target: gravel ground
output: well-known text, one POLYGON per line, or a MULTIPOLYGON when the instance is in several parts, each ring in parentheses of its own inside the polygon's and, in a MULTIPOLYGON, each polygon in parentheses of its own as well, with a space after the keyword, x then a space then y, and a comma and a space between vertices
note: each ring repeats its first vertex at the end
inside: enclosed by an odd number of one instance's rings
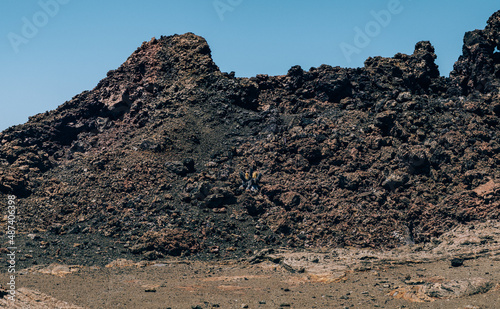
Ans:
MULTIPOLYGON (((426 246, 407 246, 388 251, 361 250, 352 248, 309 251, 263 250, 243 259, 205 261, 183 258, 171 258, 159 261, 144 261, 136 262, 122 258, 104 266, 49 264, 36 265, 21 271, 17 278, 18 295, 17 306, 30 304, 31 308, 54 308, 58 304, 59 308, 79 308, 69 303, 85 308, 454 308, 498 308, 496 303, 500 296, 500 224, 495 221, 482 224, 454 229, 426 246)), ((7 273, 1 273, 1 282, 7 282, 7 273)), ((8 305, 5 297, 0 300, 0 305, 8 305)))

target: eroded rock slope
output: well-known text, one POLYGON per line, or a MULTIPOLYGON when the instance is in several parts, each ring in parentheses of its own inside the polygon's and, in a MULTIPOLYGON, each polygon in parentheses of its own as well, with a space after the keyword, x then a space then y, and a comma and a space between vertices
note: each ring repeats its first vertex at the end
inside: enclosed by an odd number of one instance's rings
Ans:
POLYGON ((34 116, 25 124, 12 127, 0 133, 0 192, 19 196, 20 229, 37 233, 90 235, 97 233, 126 243, 132 252, 152 259, 166 255, 197 254, 229 255, 251 249, 273 246, 304 247, 329 246, 393 247, 408 243, 425 242, 460 224, 499 218, 500 208, 500 92, 500 14, 499 10, 488 20, 486 28, 465 33, 463 51, 448 79, 439 75, 433 46, 428 42, 417 42, 413 55, 397 54, 392 58, 374 57, 366 60, 364 67, 351 69, 325 65, 305 71, 299 66, 292 67, 286 75, 238 78, 232 73, 222 73, 212 60, 209 46, 203 38, 190 33, 159 38, 143 43, 119 69, 110 72, 93 90, 81 93, 55 110, 34 116), (263 174, 260 192, 246 192, 240 188, 239 172, 254 168, 263 174))

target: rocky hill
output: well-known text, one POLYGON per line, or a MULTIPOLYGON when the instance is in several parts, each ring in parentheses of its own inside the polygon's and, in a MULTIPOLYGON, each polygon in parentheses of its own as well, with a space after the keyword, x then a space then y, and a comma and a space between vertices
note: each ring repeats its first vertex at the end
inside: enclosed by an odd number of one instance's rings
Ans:
POLYGON ((251 78, 236 78, 233 73, 222 73, 212 59, 210 48, 204 39, 191 33, 163 37, 143 43, 117 70, 112 71, 92 90, 81 93, 55 110, 31 117, 27 123, 12 127, 0 133, 0 192, 19 197, 19 229, 25 232, 48 235, 77 235, 82 238, 100 235, 124 244, 132 253, 152 259, 168 255, 230 256, 263 247, 338 247, 351 246, 390 248, 404 244, 428 242, 456 225, 500 218, 500 14, 499 10, 489 18, 485 29, 465 33, 463 51, 449 77, 440 77, 433 46, 428 42, 418 42, 412 55, 398 53, 392 58, 374 57, 366 60, 364 67, 350 69, 325 65, 305 71, 299 66, 292 67, 284 76, 257 75, 251 78), (263 174, 257 192, 242 189, 239 173, 253 169, 263 174))

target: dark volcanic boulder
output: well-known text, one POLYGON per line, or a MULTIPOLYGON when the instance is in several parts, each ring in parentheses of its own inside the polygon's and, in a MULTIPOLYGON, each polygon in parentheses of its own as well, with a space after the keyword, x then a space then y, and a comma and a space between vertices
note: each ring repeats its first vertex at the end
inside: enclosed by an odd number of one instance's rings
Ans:
POLYGON ((462 54, 454 65, 454 69, 450 74, 452 84, 451 93, 456 94, 468 94, 474 91, 478 91, 483 93, 490 92, 498 92, 500 85, 500 11, 498 11, 490 17, 484 30, 476 30, 468 32, 464 35, 462 54))
POLYGON ((434 47, 427 41, 422 41, 417 43, 413 54, 409 55, 398 53, 392 58, 377 57, 369 58, 365 61, 365 68, 379 89, 393 89, 401 86, 407 88, 414 93, 418 93, 427 92, 434 79, 439 78, 439 71, 435 62, 436 56, 434 52, 434 47))

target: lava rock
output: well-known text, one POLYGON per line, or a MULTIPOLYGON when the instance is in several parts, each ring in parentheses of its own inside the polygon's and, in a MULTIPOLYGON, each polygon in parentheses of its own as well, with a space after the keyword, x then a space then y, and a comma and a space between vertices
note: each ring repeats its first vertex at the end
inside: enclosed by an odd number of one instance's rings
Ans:
POLYGON ((451 266, 454 267, 458 267, 463 266, 464 260, 463 258, 455 258, 451 259, 451 266))
POLYGON ((188 167, 186 167, 182 162, 176 161, 172 161, 174 162, 167 162, 166 161, 165 166, 167 170, 180 176, 185 176, 189 171, 188 167))

